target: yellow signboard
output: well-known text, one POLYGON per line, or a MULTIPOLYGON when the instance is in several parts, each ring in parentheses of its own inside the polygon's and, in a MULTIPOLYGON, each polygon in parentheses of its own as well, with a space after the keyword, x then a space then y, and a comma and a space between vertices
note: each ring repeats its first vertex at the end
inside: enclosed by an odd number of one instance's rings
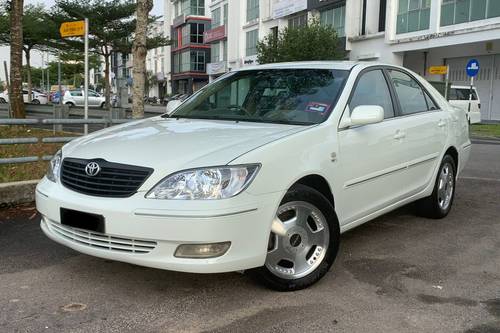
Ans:
POLYGON ((85 21, 81 21, 65 22, 61 24, 60 31, 61 37, 66 37, 83 36, 85 33, 85 21))
POLYGON ((436 75, 442 75, 447 74, 448 68, 448 66, 431 66, 429 69, 429 74, 436 75))

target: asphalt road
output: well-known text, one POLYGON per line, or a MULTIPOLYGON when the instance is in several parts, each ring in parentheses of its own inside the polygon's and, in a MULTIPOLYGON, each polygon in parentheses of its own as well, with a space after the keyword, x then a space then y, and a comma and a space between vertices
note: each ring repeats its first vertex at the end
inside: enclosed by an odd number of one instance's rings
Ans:
POLYGON ((292 293, 280 293, 267 290, 251 281, 247 276, 236 273, 209 275, 197 275, 149 269, 122 263, 103 260, 80 254, 50 241, 41 232, 38 225, 39 219, 32 206, 0 211, 0 332, 322 332, 500 332, 500 144, 474 144, 471 161, 459 181, 454 206, 448 218, 438 221, 415 217, 412 206, 408 206, 359 227, 343 235, 340 254, 328 275, 316 285, 306 290, 292 293))

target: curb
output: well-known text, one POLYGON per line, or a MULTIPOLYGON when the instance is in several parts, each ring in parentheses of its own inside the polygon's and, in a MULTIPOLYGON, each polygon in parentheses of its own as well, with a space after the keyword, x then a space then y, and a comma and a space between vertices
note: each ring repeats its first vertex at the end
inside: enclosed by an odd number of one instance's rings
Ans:
POLYGON ((28 181, 24 181, 4 183, 0 183, 0 208, 4 208, 15 205, 25 203, 33 202, 35 199, 35 190, 36 186, 40 180, 30 180, 28 181))

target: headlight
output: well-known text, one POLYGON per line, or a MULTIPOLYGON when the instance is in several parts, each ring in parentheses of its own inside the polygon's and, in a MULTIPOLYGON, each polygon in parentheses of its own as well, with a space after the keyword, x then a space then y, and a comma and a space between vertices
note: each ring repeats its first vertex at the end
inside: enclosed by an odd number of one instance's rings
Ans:
POLYGON ((59 175, 60 167, 62 159, 62 153, 60 149, 53 157, 50 161, 46 175, 47 178, 52 181, 55 182, 59 179, 59 175))
POLYGON ((243 191, 251 182, 255 176, 260 166, 259 164, 254 164, 250 165, 226 166, 195 169, 178 172, 167 177, 158 183, 146 196, 146 198, 157 199, 173 199, 196 200, 221 199, 233 197, 243 191))

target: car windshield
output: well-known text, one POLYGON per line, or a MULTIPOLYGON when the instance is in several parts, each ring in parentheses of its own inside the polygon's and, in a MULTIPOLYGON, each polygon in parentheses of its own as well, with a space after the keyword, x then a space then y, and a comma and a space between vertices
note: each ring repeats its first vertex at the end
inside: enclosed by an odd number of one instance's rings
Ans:
POLYGON ((293 124, 300 125, 310 125, 322 122, 326 119, 335 105, 349 72, 344 70, 314 69, 268 69, 264 70, 256 70, 240 71, 228 74, 219 80, 203 88, 175 110, 171 117, 178 118, 209 119, 293 124))

